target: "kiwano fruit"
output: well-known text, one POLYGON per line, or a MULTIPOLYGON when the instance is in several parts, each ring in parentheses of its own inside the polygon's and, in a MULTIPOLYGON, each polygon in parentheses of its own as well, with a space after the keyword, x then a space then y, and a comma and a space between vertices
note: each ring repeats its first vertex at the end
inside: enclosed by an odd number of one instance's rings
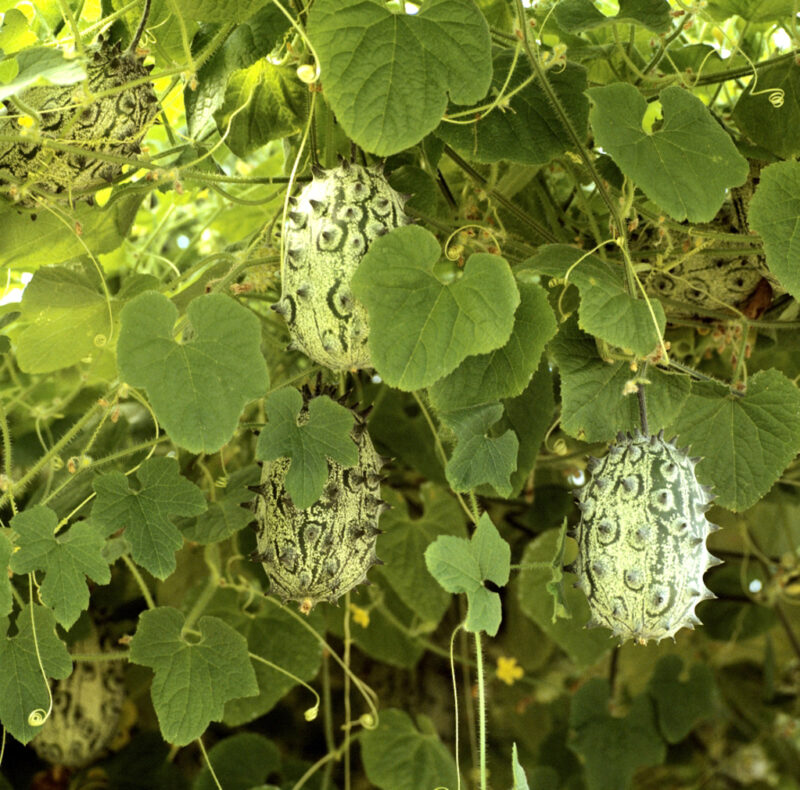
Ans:
POLYGON ((577 493, 581 517, 575 534, 580 554, 569 569, 580 577, 576 585, 586 593, 592 615, 587 627, 605 626, 623 641, 632 638, 640 644, 673 636, 681 628, 701 624, 694 611, 698 602, 715 597, 704 585, 704 571, 721 562, 706 550, 706 536, 716 529, 704 516, 710 501, 708 489, 698 483, 694 472, 697 460, 663 439, 663 431, 657 436, 646 436, 638 431, 632 436, 619 434, 605 458, 590 460, 591 480, 577 493))
MULTIPOLYGON (((95 762, 105 751, 116 734, 125 698, 123 669, 120 661, 103 661, 98 663, 75 662, 72 674, 66 679, 56 681, 53 690, 53 708, 51 714, 31 743, 39 757, 55 765, 71 768, 80 768, 95 762)), ((101 649, 97 634, 93 632, 91 636, 77 642, 72 647, 73 653, 98 653, 101 649)))
MULTIPOLYGON (((130 157, 140 152, 139 144, 158 111, 158 100, 150 81, 134 85, 129 83, 149 77, 149 70, 133 50, 121 51, 119 41, 112 45, 101 38, 99 45, 92 49, 86 69, 89 97, 98 96, 86 103, 85 82, 64 86, 45 85, 28 88, 20 97, 25 106, 32 108, 39 116, 38 131, 41 136, 81 149, 82 153, 61 151, 43 146, 40 141, 0 143, 0 184, 11 182, 18 187, 26 184, 43 193, 86 193, 105 186, 121 173, 123 165, 94 157, 95 152, 130 157)), ((18 120, 18 109, 10 102, 5 102, 8 117, 0 116, 0 134, 22 135, 24 131, 18 120)))
POLYGON ((327 170, 315 168, 313 181, 302 190, 288 215, 284 228, 284 256, 282 264, 282 297, 273 307, 287 322, 292 342, 290 347, 301 351, 315 362, 336 371, 369 367, 371 363, 368 347, 368 315, 363 305, 354 299, 350 287, 351 277, 373 240, 396 227, 411 223, 404 211, 405 198, 391 187, 382 172, 382 166, 366 167, 345 160, 338 168, 327 170))
MULTIPOLYGON (((381 467, 385 461, 377 453, 368 434, 363 416, 354 413, 355 423, 350 435, 358 448, 358 463, 349 469, 329 460, 329 470, 323 493, 319 500, 305 509, 297 509, 283 486, 290 461, 284 458, 264 463, 260 485, 253 488, 258 495, 255 502, 257 547, 251 558, 261 562, 270 580, 270 591, 285 601, 299 601, 301 611, 307 613, 320 601, 336 602, 340 597, 361 583, 367 583, 366 573, 374 564, 382 564, 376 555, 379 516, 389 506, 380 499, 381 467)), ((308 419, 308 401, 298 417, 299 424, 308 419)))

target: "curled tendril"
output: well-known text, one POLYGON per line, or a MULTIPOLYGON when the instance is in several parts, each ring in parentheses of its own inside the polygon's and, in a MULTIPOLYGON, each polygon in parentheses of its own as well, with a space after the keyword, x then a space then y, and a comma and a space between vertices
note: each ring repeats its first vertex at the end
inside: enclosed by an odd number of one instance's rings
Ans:
POLYGON ((103 347, 107 344, 108 340, 107 336, 103 334, 97 334, 94 338, 93 342, 96 347, 103 347))
POLYGON ((27 720, 28 725, 34 727, 42 727, 52 712, 52 703, 50 709, 46 711, 40 708, 33 711, 28 715, 27 720))
POLYGON ((318 699, 316 704, 304 712, 304 717, 305 721, 309 722, 313 721, 317 718, 319 711, 320 704, 318 699))

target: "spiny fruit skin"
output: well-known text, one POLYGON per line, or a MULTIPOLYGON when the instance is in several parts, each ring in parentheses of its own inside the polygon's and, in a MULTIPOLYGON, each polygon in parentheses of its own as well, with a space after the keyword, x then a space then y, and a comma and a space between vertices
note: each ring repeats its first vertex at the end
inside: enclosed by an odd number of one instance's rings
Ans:
MULTIPOLYGON (((270 591, 285 601, 298 601, 302 612, 307 613, 320 601, 336 602, 340 597, 361 583, 367 583, 366 573, 375 564, 382 564, 376 555, 379 516, 388 506, 380 498, 381 468, 384 460, 376 452, 361 416, 356 414, 351 436, 358 448, 358 463, 349 469, 329 460, 329 470, 323 494, 319 500, 306 509, 296 509, 285 489, 284 484, 290 461, 284 458, 264 464, 255 507, 256 516, 257 546, 252 558, 261 561, 271 583, 270 591)), ((298 417, 301 424, 307 417, 307 407, 298 417)))
POLYGON ((717 528, 704 517, 710 501, 708 489, 698 483, 695 474, 696 460, 663 439, 663 433, 649 437, 637 431, 633 436, 619 434, 605 458, 591 460, 592 478, 579 492, 578 504, 582 514, 576 533, 580 554, 571 568, 580 577, 576 585, 586 593, 592 614, 587 627, 605 626, 623 641, 631 638, 640 644, 671 637, 682 627, 692 628, 700 622, 694 611, 698 602, 715 597, 706 587, 702 578, 707 569, 722 562, 706 551, 706 536, 717 528))
MULTIPOLYGON (((72 153, 44 147, 32 136, 30 142, 0 143, 0 184, 9 180, 18 185, 27 184, 51 194, 84 192, 103 187, 120 174, 123 165, 92 157, 95 151, 129 158, 139 152, 139 144, 158 111, 158 101, 151 82, 130 86, 131 82, 148 77, 150 72, 135 53, 121 51, 119 43, 111 44, 103 40, 92 50, 86 69, 90 97, 109 90, 109 94, 85 103, 85 85, 84 81, 68 86, 33 86, 22 93, 22 101, 37 112, 41 120, 37 130, 40 136, 83 149, 85 153, 72 153)), ((27 131, 18 123, 19 110, 7 101, 8 118, 0 117, 0 134, 22 135, 27 131)))
MULTIPOLYGON (((75 662, 72 674, 67 679, 56 681, 53 690, 53 710, 41 730, 31 742, 39 757, 53 764, 70 768, 81 768, 94 762, 103 754, 116 733, 125 698, 123 669, 120 661, 104 661, 99 663, 75 662)), ((92 636, 74 643, 72 653, 97 653, 101 649, 97 634, 93 632, 92 636)))
POLYGON ((350 281, 363 256, 375 238, 411 221, 404 211, 405 198, 391 187, 382 173, 382 166, 366 167, 345 161, 337 168, 329 170, 315 169, 313 181, 303 189, 288 216, 284 228, 284 255, 282 267, 282 297, 273 307, 287 322, 293 346, 319 364, 335 371, 371 367, 368 345, 368 315, 363 305, 354 299, 350 287, 350 281))

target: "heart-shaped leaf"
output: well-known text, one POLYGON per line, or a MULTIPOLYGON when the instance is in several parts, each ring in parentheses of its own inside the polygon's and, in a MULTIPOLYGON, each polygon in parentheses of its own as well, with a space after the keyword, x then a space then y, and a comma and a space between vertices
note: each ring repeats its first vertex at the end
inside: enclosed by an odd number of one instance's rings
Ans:
POLYGON ((434 267, 441 254, 439 243, 431 233, 417 226, 406 226, 375 240, 359 266, 352 280, 353 293, 367 308, 370 321, 370 349, 375 368, 387 384, 406 390, 415 390, 428 386, 449 373, 467 356, 486 353, 503 345, 510 337, 520 296, 507 262, 502 257, 481 253, 470 256, 460 278, 449 284, 444 283, 435 276, 434 267))
POLYGON ((309 14, 308 35, 317 52, 325 96, 347 135, 363 148, 380 155, 388 155, 414 145, 438 125, 446 108, 448 93, 454 103, 464 105, 476 103, 487 94, 492 74, 491 49, 488 24, 473 0, 428 0, 417 14, 409 15, 372 0, 316 0, 309 14))

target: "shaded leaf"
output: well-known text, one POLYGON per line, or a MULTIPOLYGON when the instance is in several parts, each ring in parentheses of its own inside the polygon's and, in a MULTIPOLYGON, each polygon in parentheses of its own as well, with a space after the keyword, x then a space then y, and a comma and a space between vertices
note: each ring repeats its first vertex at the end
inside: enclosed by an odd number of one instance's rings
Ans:
POLYGON ((143 462, 136 474, 139 489, 131 489, 131 479, 120 472, 112 472, 96 477, 92 484, 97 496, 90 518, 101 527, 107 536, 124 527, 125 536, 131 547, 131 554, 135 562, 145 568, 157 578, 165 580, 176 568, 175 553, 182 545, 182 535, 170 518, 177 515, 192 516, 203 512, 207 506, 205 498, 199 488, 180 475, 177 462, 172 458, 156 457, 143 462))
MULTIPOLYGON (((29 716, 35 711, 42 711, 42 716, 49 708, 49 697, 37 656, 37 647, 44 673, 49 678, 65 679, 72 672, 72 661, 64 643, 57 637, 55 616, 50 609, 38 605, 33 607, 33 621, 31 617, 31 606, 26 606, 16 617, 17 635, 0 640, 0 721, 12 736, 25 745, 42 729, 28 723, 29 716), (33 624, 36 632, 34 639, 33 624)), ((8 623, 5 619, 0 622, 0 631, 5 634, 8 623)))
MULTIPOLYGON (((249 732, 240 732, 221 740, 208 750, 208 759, 213 767, 219 784, 227 790, 250 790, 261 783, 270 774, 279 770, 281 761, 280 753, 276 745, 262 735, 249 732)), ((208 767, 204 766, 193 782, 192 790, 217 790, 218 786, 212 777, 208 767)))
POLYGON ((714 715, 714 677, 711 668, 704 664, 696 663, 692 664, 686 680, 680 680, 684 663, 678 655, 668 655, 660 658, 648 683, 648 692, 655 702, 660 731, 669 743, 678 743, 690 733, 697 723, 714 715))
POLYGON ((510 546, 500 535, 488 515, 483 513, 470 540, 452 536, 440 536, 426 550, 425 559, 428 570, 445 590, 451 593, 467 593, 468 608, 465 629, 473 632, 484 631, 490 636, 495 636, 502 620, 500 596, 483 586, 486 579, 499 586, 507 584, 510 572, 510 546))
POLYGON ((56 513, 46 506, 34 505, 16 515, 11 521, 11 527, 17 534, 16 549, 11 559, 10 567, 13 572, 22 574, 38 570, 45 573, 40 588, 41 600, 53 610, 60 625, 70 628, 89 604, 88 577, 100 584, 109 584, 110 568, 101 555, 104 543, 104 536, 92 521, 77 522, 62 536, 55 536, 58 519, 56 513))
POLYGON ((714 119, 702 101, 684 89, 674 86, 665 88, 660 94, 664 122, 659 130, 648 133, 641 127, 648 103, 633 85, 617 83, 609 86, 590 89, 587 93, 594 105, 590 113, 590 122, 595 134, 595 142, 609 154, 620 168, 647 196, 677 221, 710 222, 723 204, 728 188, 741 185, 748 176, 748 163, 737 151, 731 139, 714 119))
POLYGON ((448 95, 455 104, 472 104, 483 98, 489 87, 492 73, 489 27, 473 0, 428 0, 414 16, 397 9, 396 13, 374 0, 317 0, 309 13, 308 35, 317 52, 326 98, 348 136, 362 148, 379 155, 392 154, 416 144, 437 126, 446 108, 448 95))
POLYGON ((471 255, 460 278, 449 284, 442 283, 433 272, 441 253, 438 241, 429 231, 417 226, 407 226, 374 240, 351 281, 354 294, 367 308, 370 320, 370 350, 375 367, 386 384, 406 390, 415 390, 429 385, 453 370, 468 356, 492 351, 507 342, 512 332, 514 312, 521 299, 507 262, 500 257, 481 253, 471 255))
MULTIPOLYGON (((623 361, 607 363, 599 357, 595 340, 578 329, 576 317, 572 317, 561 326, 559 333, 548 346, 558 366, 561 380, 562 414, 561 426, 568 434, 587 442, 609 441, 620 431, 631 431, 641 426, 636 395, 624 395, 626 383, 634 377, 629 364, 623 361)), ((665 373, 652 366, 646 370, 646 398, 650 431, 656 432, 670 424, 684 404, 690 392, 690 384, 686 376, 665 373)))
POLYGON ((423 483, 420 489, 423 512, 418 518, 412 518, 405 500, 388 489, 383 496, 394 508, 382 515, 380 525, 384 533, 377 538, 377 554, 386 563, 377 570, 378 574, 384 577, 405 604, 427 623, 435 624, 440 621, 451 601, 451 596, 435 583, 425 564, 425 551, 439 535, 447 534, 462 537, 466 536, 463 512, 451 494, 430 483, 423 483))
POLYGON ((18 94, 26 88, 37 83, 47 83, 55 85, 70 85, 80 81, 86 77, 86 71, 80 60, 65 58, 63 50, 46 47, 29 47, 17 53, 15 57, 17 69, 10 80, 0 85, 0 102, 18 94))
POLYGON ((559 27, 571 33, 588 30, 608 24, 639 24, 656 33, 666 33, 671 27, 670 5, 666 0, 619 0, 619 12, 613 16, 607 16, 601 13, 590 0, 561 0, 555 8, 554 16, 559 27))
POLYGON ((182 631, 185 616, 172 607, 159 607, 141 613, 137 630, 130 643, 130 661, 151 667, 155 673, 151 694, 164 740, 179 746, 188 744, 203 733, 211 721, 222 720, 224 704, 229 700, 258 694, 258 684, 248 656, 246 639, 220 619, 206 616, 199 618, 196 628, 200 633, 200 642, 188 641, 182 631))
POLYGON ((121 328, 118 343, 118 363, 122 378, 131 385, 145 388, 156 415, 173 441, 192 452, 214 452, 231 439, 236 429, 240 413, 247 402, 264 394, 269 384, 266 363, 260 350, 262 329, 256 316, 226 295, 210 294, 196 298, 188 305, 187 316, 194 334, 181 343, 174 339, 174 329, 179 311, 165 296, 149 290, 126 304, 121 313, 121 328))
POLYGON ((436 735, 432 725, 423 733, 417 729, 408 714, 403 711, 391 708, 381 712, 378 727, 373 730, 364 730, 359 736, 364 767, 369 781, 382 790, 417 790, 421 788, 456 787, 457 779, 455 763, 449 750, 436 735))
POLYGON ((657 729, 651 701, 647 695, 641 695, 634 700, 626 718, 614 718, 608 712, 609 685, 605 679, 594 678, 585 683, 573 697, 570 709, 570 727, 575 731, 570 747, 583 758, 587 790, 623 790, 629 787, 635 771, 640 767, 662 764, 666 755, 666 747, 657 729))
POLYGON ((692 392, 672 425, 682 443, 690 445, 692 454, 704 458, 697 466, 698 479, 703 483, 712 485, 717 504, 735 511, 740 511, 752 506, 768 491, 800 449, 800 390, 778 370, 758 371, 749 381, 744 396, 733 395, 725 388, 712 384, 693 384, 692 392))
MULTIPOLYGON (((533 81, 511 97, 508 108, 497 108, 469 125, 463 123, 469 116, 459 118, 457 124, 443 120, 436 131, 437 135, 474 162, 489 163, 504 160, 533 165, 546 163, 569 148, 569 139, 558 116, 537 81, 533 81)), ((549 72, 548 79, 578 134, 583 138, 587 128, 589 104, 584 92, 586 88, 586 70, 582 67, 569 62, 563 70, 549 72)), ((513 52, 503 49, 494 60, 493 90, 498 94, 503 88, 513 63, 513 52)), ((531 78, 531 69, 524 58, 518 58, 512 76, 505 88, 506 93, 518 88, 521 83, 531 78)))
POLYGON ((796 264, 800 254, 800 162, 782 162, 769 165, 761 171, 759 184, 751 201, 748 216, 750 226, 763 237, 768 268, 794 297, 800 299, 800 267, 796 264))
POLYGON ((289 458, 291 462, 285 480, 285 488, 298 509, 307 508, 321 497, 328 474, 328 459, 346 468, 351 467, 358 462, 358 448, 350 434, 354 421, 353 412, 324 395, 310 399, 306 419, 299 421, 304 399, 298 390, 283 387, 269 396, 266 403, 268 422, 259 435, 256 456, 259 460, 271 461, 283 457, 289 458))
POLYGON ((4 617, 10 613, 12 609, 12 591, 9 577, 5 570, 8 566, 12 554, 13 548, 5 532, 0 532, 0 618, 4 617))

